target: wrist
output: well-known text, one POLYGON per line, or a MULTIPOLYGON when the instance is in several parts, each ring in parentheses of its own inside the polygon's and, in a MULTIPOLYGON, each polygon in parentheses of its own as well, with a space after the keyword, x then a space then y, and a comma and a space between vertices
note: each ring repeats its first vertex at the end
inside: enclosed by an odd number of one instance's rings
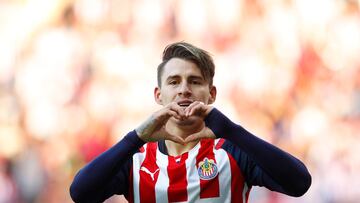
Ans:
POLYGON ((140 127, 139 127, 135 129, 135 132, 138 138, 144 142, 148 142, 145 135, 144 130, 140 127))
POLYGON ((140 147, 146 143, 146 141, 145 141, 138 136, 140 135, 138 135, 136 130, 134 130, 130 132, 123 138, 134 144, 135 146, 140 147))

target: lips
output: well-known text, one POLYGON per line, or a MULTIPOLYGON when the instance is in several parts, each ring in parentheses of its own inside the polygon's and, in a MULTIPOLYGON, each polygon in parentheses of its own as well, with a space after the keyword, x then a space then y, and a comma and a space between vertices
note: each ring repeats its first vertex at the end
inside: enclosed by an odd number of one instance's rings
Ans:
POLYGON ((182 101, 178 101, 177 104, 182 107, 186 107, 190 105, 190 104, 194 102, 191 100, 180 100, 182 101))

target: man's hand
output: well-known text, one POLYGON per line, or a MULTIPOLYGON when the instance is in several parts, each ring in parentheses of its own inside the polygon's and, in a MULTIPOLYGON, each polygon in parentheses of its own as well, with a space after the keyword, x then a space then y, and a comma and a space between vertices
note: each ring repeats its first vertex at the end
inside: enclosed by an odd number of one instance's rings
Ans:
POLYGON ((186 119, 185 113, 183 108, 179 106, 176 102, 172 102, 160 110, 156 112, 142 124, 137 128, 135 129, 137 134, 138 134, 139 138, 146 142, 153 142, 161 140, 170 140, 177 143, 182 144, 186 144, 183 138, 173 135, 172 135, 166 131, 165 126, 166 122, 168 121, 170 117, 174 117, 177 119, 182 120, 186 119))
MULTIPOLYGON (((210 113, 213 108, 213 107, 206 105, 202 102, 196 101, 191 104, 185 109, 185 115, 186 117, 195 116, 201 117, 203 119, 210 113)), ((205 126, 204 127, 200 132, 199 132, 189 135, 185 140, 186 143, 194 141, 197 141, 201 139, 206 138, 216 139, 216 137, 212 130, 205 126)))
POLYGON ((173 135, 166 131, 165 125, 170 118, 173 117, 179 120, 183 120, 187 119, 192 116, 200 117, 200 119, 204 119, 212 111, 213 107, 204 104, 203 102, 196 101, 192 103, 184 109, 175 102, 170 103, 160 110, 154 113, 153 115, 137 128, 135 129, 138 135, 143 141, 148 142, 155 142, 161 140, 169 140, 183 145, 189 142, 195 141, 204 138, 210 138, 215 139, 216 137, 210 129, 205 126, 202 130, 196 133, 189 135, 185 140, 178 136, 173 135))
POLYGON ((214 133, 213 133, 211 129, 205 126, 201 131, 190 135, 185 139, 185 143, 193 142, 194 141, 198 141, 202 139, 207 138, 216 139, 216 137, 214 133))
POLYGON ((203 104, 205 103, 198 101, 196 101, 192 103, 187 107, 186 107, 185 111, 185 115, 186 117, 193 116, 198 116, 202 118, 203 120, 210 112, 214 108, 208 105, 203 104))

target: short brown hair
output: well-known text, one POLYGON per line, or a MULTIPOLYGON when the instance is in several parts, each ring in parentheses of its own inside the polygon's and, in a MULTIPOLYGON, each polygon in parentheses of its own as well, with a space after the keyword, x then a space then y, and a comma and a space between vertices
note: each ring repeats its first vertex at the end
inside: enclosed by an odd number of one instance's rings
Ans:
POLYGON ((191 61, 197 65, 200 70, 202 75, 207 82, 208 82, 211 87, 213 83, 213 79, 215 72, 215 66, 212 58, 208 52, 193 45, 185 42, 178 42, 171 44, 166 47, 163 52, 162 61, 158 66, 157 70, 157 74, 158 86, 161 87, 161 78, 163 71, 164 67, 169 60, 173 58, 178 58, 191 61))

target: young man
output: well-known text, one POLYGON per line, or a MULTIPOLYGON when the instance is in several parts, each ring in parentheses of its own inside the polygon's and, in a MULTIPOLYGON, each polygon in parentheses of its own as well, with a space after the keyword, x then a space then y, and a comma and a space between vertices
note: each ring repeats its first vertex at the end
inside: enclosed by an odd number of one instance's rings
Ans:
POLYGON ((271 190, 297 197, 303 195, 311 185, 311 177, 303 163, 291 155, 260 139, 229 119, 217 109, 210 106, 216 99, 216 89, 213 85, 214 64, 212 59, 207 52, 188 43, 181 42, 172 44, 165 48, 163 55, 163 61, 158 67, 158 85, 155 89, 154 96, 157 103, 164 106, 136 129, 128 133, 123 139, 79 171, 70 188, 70 194, 75 202, 102 202, 115 194, 124 194, 129 202, 247 202, 250 189, 252 185, 264 186, 271 190))

